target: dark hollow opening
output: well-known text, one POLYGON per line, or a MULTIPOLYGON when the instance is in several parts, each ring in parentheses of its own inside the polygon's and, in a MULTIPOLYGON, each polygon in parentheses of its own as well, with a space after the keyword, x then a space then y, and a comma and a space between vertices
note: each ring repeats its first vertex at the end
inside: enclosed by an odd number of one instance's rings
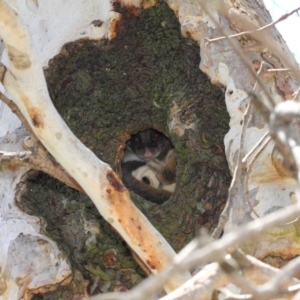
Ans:
POLYGON ((176 182, 176 157, 174 148, 169 138, 162 133, 152 128, 145 129, 134 134, 127 140, 124 152, 124 156, 121 164, 122 172, 122 178, 125 186, 146 200, 154 203, 161 204, 168 200, 174 191, 176 182))

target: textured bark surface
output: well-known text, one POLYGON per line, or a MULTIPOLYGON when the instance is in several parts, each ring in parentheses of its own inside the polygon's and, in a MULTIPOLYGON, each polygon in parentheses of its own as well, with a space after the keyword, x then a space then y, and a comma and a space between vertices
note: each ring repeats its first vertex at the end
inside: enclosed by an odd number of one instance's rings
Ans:
MULTIPOLYGON (((179 24, 172 10, 164 2, 143 11, 139 17, 132 16, 127 10, 116 7, 124 17, 117 27, 117 36, 113 41, 102 40, 97 42, 81 41, 66 45, 60 54, 51 61, 46 72, 50 94, 56 107, 72 130, 98 157, 107 162, 118 172, 126 139, 132 133, 151 127, 160 130, 170 138, 175 148, 178 157, 177 166, 177 185, 174 195, 162 206, 154 205, 131 193, 132 199, 168 241, 175 250, 179 250, 198 233, 200 228, 205 228, 210 232, 215 226, 226 199, 230 178, 223 146, 223 138, 228 129, 229 118, 224 103, 224 96, 221 90, 211 84, 209 79, 199 69, 199 46, 192 41, 182 38, 179 24)), ((78 271, 80 284, 76 284, 76 277, 69 291, 62 291, 65 287, 54 293, 43 296, 36 296, 36 299, 65 299, 67 294, 83 293, 87 283, 81 280, 81 276, 94 284, 95 292, 119 289, 127 289, 141 280, 144 274, 134 261, 129 250, 118 236, 100 216, 90 200, 85 196, 42 174, 38 174, 28 181, 28 192, 23 198, 23 209, 44 218, 46 232, 59 243, 69 257, 74 268, 78 271), (74 286, 80 290, 73 291, 74 286)))

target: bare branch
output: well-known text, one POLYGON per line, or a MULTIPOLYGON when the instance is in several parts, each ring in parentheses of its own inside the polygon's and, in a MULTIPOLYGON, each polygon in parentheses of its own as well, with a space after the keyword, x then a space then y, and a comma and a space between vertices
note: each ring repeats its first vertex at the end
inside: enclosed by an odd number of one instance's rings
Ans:
MULTIPOLYGON (((277 43, 274 43, 274 39, 270 40, 269 36, 264 32, 265 27, 269 28, 272 26, 269 24, 263 27, 259 27, 257 23, 250 18, 245 14, 241 14, 239 10, 232 9, 230 19, 235 20, 235 22, 239 22, 239 24, 242 28, 251 29, 243 32, 242 35, 246 32, 254 39, 258 41, 281 60, 286 67, 292 70, 294 76, 300 81, 300 72, 295 63, 291 61, 284 51, 280 47, 276 47, 277 43), (260 29, 263 28, 263 30, 260 29)), ((230 44, 235 51, 242 60, 248 70, 252 75, 251 67, 247 61, 243 59, 241 52, 235 45, 232 41, 225 33, 223 29, 218 24, 215 20, 214 22, 223 35, 222 39, 227 39, 230 44)), ((300 9, 299 7, 290 13, 281 17, 284 19, 293 13, 300 9)), ((205 4, 201 6, 209 16, 213 20, 205 8, 205 4)), ((265 89, 263 89, 260 82, 259 83, 265 94, 267 94, 265 89)), ((209 39, 205 38, 208 42, 209 44, 209 39)), ((200 2, 201 0, 197 0, 200 2)), ((270 101, 269 96, 268 99, 270 101)))
MULTIPOLYGON (((16 104, 2 93, 0 91, 0 100, 4 102, 11 110, 20 120, 28 132, 34 137, 35 137, 35 135, 29 124, 22 114, 20 110, 16 104)), ((4 68, 6 69, 4 65, 0 62, 0 70, 4 68)), ((4 72, 2 75, 4 76, 4 72)), ((0 77, 2 77, 1 75, 0 73, 0 77)))
POLYGON ((222 294, 224 298, 224 300, 242 300, 253 299, 253 296, 251 295, 237 295, 231 292, 229 289, 225 288, 220 288, 219 290, 222 294))
POLYGON ((266 132, 262 138, 260 140, 249 152, 243 159, 242 162, 243 164, 247 165, 247 170, 246 175, 244 181, 245 193, 245 197, 249 207, 250 207, 253 213, 258 217, 260 217, 252 205, 249 198, 248 188, 249 184, 249 176, 251 172, 252 167, 257 157, 265 148, 271 140, 271 137, 269 136, 269 132, 266 132), (247 164, 248 159, 253 153, 253 157, 249 163, 247 164))
POLYGON ((31 155, 31 151, 13 152, 0 151, 0 155, 1 169, 3 172, 3 169, 7 168, 8 169, 14 168, 14 169, 18 167, 18 166, 22 166, 27 167, 27 162, 31 155))
MULTIPOLYGON (((284 224, 298 218, 300 211, 300 202, 275 212, 262 218, 257 219, 231 232, 226 234, 220 239, 207 244, 204 247, 198 248, 201 243, 194 241, 192 245, 188 246, 190 250, 183 249, 176 258, 176 261, 167 269, 155 276, 152 276, 145 280, 130 291, 125 293, 109 293, 92 297, 91 300, 119 300, 124 299, 141 300, 141 295, 145 296, 145 299, 155 291, 156 291, 167 281, 169 277, 176 272, 183 272, 192 268, 198 265, 203 265, 212 261, 221 260, 224 256, 229 248, 235 247, 242 244, 252 238, 260 236, 262 232, 267 230, 279 224, 284 224)), ((187 284, 189 285, 193 282, 200 282, 198 278, 194 276, 187 284)), ((181 298, 171 298, 173 294, 171 294, 161 299, 162 300, 179 299, 181 298)), ((228 280, 222 277, 221 281, 227 284, 228 280)), ((274 270, 276 269, 269 266, 268 266, 269 269, 274 270)), ((185 285, 179 288, 185 290, 185 285)), ((256 260, 254 260, 261 264, 266 265, 256 260)), ((181 299, 191 299, 187 297, 181 299)), ((271 274, 273 277, 274 273, 271 274)))
POLYGON ((281 68, 277 69, 268 69, 267 72, 270 73, 285 72, 291 72, 292 70, 288 68, 281 68))
POLYGON ((300 156, 298 147, 296 146, 300 144, 300 138, 298 134, 298 130, 294 129, 296 119, 299 123, 300 117, 300 103, 290 100, 278 104, 275 109, 273 113, 271 114, 269 128, 270 126, 270 134, 276 143, 277 146, 284 158, 284 162, 286 167, 296 176, 299 183, 300 177, 299 173, 300 171, 300 156))
POLYGON ((207 42, 207 44, 218 41, 223 40, 229 38, 235 38, 244 35, 249 34, 253 34, 264 30, 269 28, 286 19, 293 14, 299 10, 300 10, 300 6, 292 11, 283 15, 278 19, 277 20, 270 23, 255 30, 241 32, 241 33, 234 34, 227 36, 220 37, 212 39, 210 39, 206 38, 207 42))
POLYGON ((220 25, 214 18, 202 3, 202 0, 198 0, 198 2, 200 6, 210 18, 214 24, 222 34, 226 37, 228 42, 232 48, 236 53, 244 64, 252 77, 254 79, 258 82, 257 83, 264 93, 269 103, 264 105, 271 108, 272 108, 276 105, 274 101, 270 95, 264 83, 261 79, 256 73, 249 62, 245 57, 241 51, 240 47, 228 37, 224 30, 220 25))
POLYGON ((300 85, 295 93, 294 93, 292 101, 293 100, 297 100, 299 96, 300 90, 300 85))
POLYGON ((285 289, 291 291, 296 291, 300 289, 300 285, 298 284, 290 287, 290 279, 295 276, 300 269, 300 257, 298 257, 290 261, 282 268, 280 273, 276 274, 271 280, 259 288, 259 292, 262 297, 266 297, 270 295, 270 293, 275 290, 274 289, 278 290, 282 290, 285 289))

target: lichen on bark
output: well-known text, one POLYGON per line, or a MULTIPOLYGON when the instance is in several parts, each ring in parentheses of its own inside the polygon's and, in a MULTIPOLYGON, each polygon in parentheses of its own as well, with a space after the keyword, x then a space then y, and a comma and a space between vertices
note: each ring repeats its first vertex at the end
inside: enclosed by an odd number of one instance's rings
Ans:
MULTIPOLYGON (((88 147, 101 159, 107 162, 117 171, 125 141, 129 134, 151 127, 160 130, 170 138, 176 150, 177 156, 177 185, 174 195, 163 205, 152 204, 131 192, 133 201, 158 229, 177 252, 187 243, 204 227, 210 232, 216 225, 220 213, 226 200, 230 177, 224 152, 223 138, 228 129, 229 118, 225 107, 224 96, 220 89, 211 84, 209 78, 199 70, 199 47, 195 42, 183 38, 180 33, 180 26, 173 12, 162 0, 155 6, 144 10, 139 17, 133 16, 124 9, 119 9, 123 16, 122 22, 118 24, 117 36, 114 40, 88 41, 83 40, 66 45, 59 55, 50 62, 49 67, 45 72, 51 97, 56 107, 66 122, 84 144, 88 147)), ((87 280, 98 280, 96 292, 124 288, 130 288, 140 280, 142 272, 132 258, 130 252, 124 243, 101 218, 90 200, 85 196, 42 174, 27 181, 28 191, 22 198, 26 210, 43 217, 47 224, 46 231, 63 247, 75 270, 79 270, 87 280)), ((57 291, 51 299, 60 299, 57 291)))

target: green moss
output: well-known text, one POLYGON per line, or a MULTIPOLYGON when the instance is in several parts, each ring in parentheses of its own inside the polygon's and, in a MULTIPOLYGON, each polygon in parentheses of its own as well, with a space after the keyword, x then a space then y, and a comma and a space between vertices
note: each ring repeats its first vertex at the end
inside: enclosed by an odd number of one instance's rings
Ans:
MULTIPOLYGON (((165 2, 160 1, 159 5, 143 11, 140 17, 124 18, 118 27, 118 37, 111 41, 81 41, 66 45, 63 52, 51 61, 50 67, 45 71, 51 97, 56 107, 70 128, 98 157, 117 169, 116 159, 125 142, 126 135, 149 127, 153 127, 167 134, 171 139, 177 153, 177 185, 175 193, 169 201, 160 206, 148 202, 133 193, 131 195, 134 202, 170 243, 175 250, 179 250, 197 234, 201 225, 210 231, 217 223, 219 214, 226 200, 230 178, 224 153, 223 138, 228 129, 228 115, 225 107, 223 94, 199 69, 200 58, 198 45, 192 41, 182 38, 178 21, 165 2), (185 130, 183 135, 179 135, 174 128, 170 131, 171 112, 174 105, 179 108, 175 116, 180 124, 193 124, 193 129, 185 130), (202 206, 205 210, 197 210, 202 206)), ((69 256, 74 269, 79 271, 88 280, 92 281, 96 271, 100 270, 110 278, 110 290, 121 283, 129 288, 137 281, 134 275, 143 273, 133 259, 126 245, 101 217, 95 207, 87 197, 45 176, 40 176, 28 182, 28 193, 24 197, 23 202, 32 213, 42 216, 47 223, 47 232, 54 239, 58 241, 69 256), (92 273, 90 267, 95 269, 92 273)), ((99 282, 99 287, 103 289, 108 283, 99 282)))
POLYGON ((112 279, 111 276, 110 276, 102 270, 99 266, 95 267, 91 265, 88 265, 84 268, 86 268, 86 270, 93 274, 95 276, 96 276, 105 281, 108 281, 112 279))

